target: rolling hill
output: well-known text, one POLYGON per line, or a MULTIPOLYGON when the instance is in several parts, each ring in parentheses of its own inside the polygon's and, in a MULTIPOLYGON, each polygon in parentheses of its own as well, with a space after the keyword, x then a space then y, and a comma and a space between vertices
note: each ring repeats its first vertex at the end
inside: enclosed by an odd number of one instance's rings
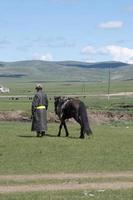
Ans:
POLYGON ((104 62, 90 63, 74 61, 47 61, 33 60, 29 60, 27 61, 5 62, 0 62, 0 77, 6 78, 12 78, 27 79, 34 80, 57 81, 104 81, 108 80, 109 70, 110 67, 110 76, 112 80, 126 80, 133 79, 133 65, 126 64, 126 63, 110 61, 112 62, 104 62))

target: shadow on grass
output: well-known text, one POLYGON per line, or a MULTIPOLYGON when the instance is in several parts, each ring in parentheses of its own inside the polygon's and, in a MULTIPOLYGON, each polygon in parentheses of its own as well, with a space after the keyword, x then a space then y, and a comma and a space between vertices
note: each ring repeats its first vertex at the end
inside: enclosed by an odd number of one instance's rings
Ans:
POLYGON ((46 137, 57 138, 61 139, 61 138, 65 139, 63 138, 70 139, 77 139, 75 140, 79 139, 77 140, 81 139, 80 140, 82 139, 78 137, 69 136, 69 137, 64 136, 60 136, 60 137, 56 135, 46 134, 45 135, 41 137, 37 137, 36 135, 17 135, 17 137, 24 138, 45 138, 46 137))
POLYGON ((26 138, 39 138, 52 137, 57 137, 57 135, 55 135, 45 134, 45 135, 41 137, 37 137, 36 135, 17 135, 17 137, 26 138))
POLYGON ((17 137, 28 138, 32 138, 37 136, 24 135, 17 135, 17 137))
POLYGON ((55 138, 59 137, 57 135, 45 134, 44 138, 45 137, 57 137, 55 138))
POLYGON ((47 134, 43 137, 47 136, 50 137, 55 137, 61 139, 59 138, 63 138, 64 140, 64 138, 69 139, 80 139, 82 138, 71 136, 69 136, 67 137, 63 135, 60 136, 47 134))

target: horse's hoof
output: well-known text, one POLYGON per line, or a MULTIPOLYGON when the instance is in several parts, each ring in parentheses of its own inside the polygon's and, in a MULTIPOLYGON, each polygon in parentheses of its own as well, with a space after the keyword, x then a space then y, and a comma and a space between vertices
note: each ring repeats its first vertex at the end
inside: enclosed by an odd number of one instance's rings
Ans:
POLYGON ((42 131, 41 134, 41 136, 45 136, 45 131, 42 131))
POLYGON ((82 135, 78 138, 83 139, 84 139, 84 135, 83 137, 82 135))
POLYGON ((40 132, 37 132, 37 133, 36 137, 40 137, 40 132))

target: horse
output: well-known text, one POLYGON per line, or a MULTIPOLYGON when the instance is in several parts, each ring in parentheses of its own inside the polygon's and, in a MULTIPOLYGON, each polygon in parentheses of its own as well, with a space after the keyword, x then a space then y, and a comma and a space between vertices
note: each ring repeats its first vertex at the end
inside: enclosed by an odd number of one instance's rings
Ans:
POLYGON ((84 138, 85 136, 85 132, 87 135, 91 135, 92 133, 92 131, 90 127, 87 112, 86 107, 84 103, 80 100, 75 98, 64 97, 58 96, 59 97, 54 97, 54 101, 55 113, 59 118, 60 122, 58 135, 56 136, 60 136, 61 134, 62 126, 64 126, 66 137, 70 136, 66 125, 66 120, 72 118, 74 118, 75 121, 80 124, 80 138, 84 138))

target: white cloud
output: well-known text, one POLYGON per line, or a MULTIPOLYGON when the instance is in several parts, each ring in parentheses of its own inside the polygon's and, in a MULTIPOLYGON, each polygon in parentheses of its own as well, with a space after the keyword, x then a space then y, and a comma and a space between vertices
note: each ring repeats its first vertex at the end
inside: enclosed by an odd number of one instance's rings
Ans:
POLYGON ((101 28, 108 29, 112 29, 121 28, 123 26, 123 22, 121 21, 109 21, 107 22, 103 22, 99 24, 100 29, 101 28))
POLYGON ((41 55, 37 53, 33 55, 33 59, 38 60, 48 61, 52 61, 53 59, 53 58, 52 54, 48 53, 41 55))
POLYGON ((133 49, 128 48, 119 46, 111 45, 109 45, 105 47, 104 46, 103 51, 106 55, 107 54, 111 55, 113 60, 118 61, 125 62, 131 64, 133 64, 133 49))
POLYGON ((106 45, 108 46, 99 47, 101 48, 96 48, 92 46, 87 46, 82 49, 81 52, 85 57, 85 59, 87 62, 91 61, 95 59, 96 60, 94 61, 99 60, 101 61, 100 59, 101 57, 105 60, 101 60, 103 61, 106 60, 110 59, 114 61, 119 61, 131 64, 133 64, 133 49, 125 47, 118 46, 114 45, 106 45), (95 58, 94 56, 95 54, 95 58))
POLYGON ((82 54, 86 56, 86 60, 85 58, 86 62, 94 62, 93 57, 93 55, 98 51, 95 49, 96 48, 90 45, 87 46, 85 46, 81 51, 82 54))
POLYGON ((86 54, 92 54, 96 53, 96 49, 92 46, 89 45, 85 47, 81 50, 81 53, 86 54))

